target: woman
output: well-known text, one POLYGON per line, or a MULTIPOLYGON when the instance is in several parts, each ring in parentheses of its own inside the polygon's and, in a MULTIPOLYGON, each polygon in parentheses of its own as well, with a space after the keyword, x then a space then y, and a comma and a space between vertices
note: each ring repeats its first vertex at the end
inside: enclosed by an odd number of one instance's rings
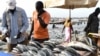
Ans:
POLYGON ((73 30, 72 26, 71 21, 70 19, 67 19, 64 24, 64 26, 62 32, 63 32, 65 28, 65 40, 66 42, 70 42, 71 38, 71 30, 73 30))

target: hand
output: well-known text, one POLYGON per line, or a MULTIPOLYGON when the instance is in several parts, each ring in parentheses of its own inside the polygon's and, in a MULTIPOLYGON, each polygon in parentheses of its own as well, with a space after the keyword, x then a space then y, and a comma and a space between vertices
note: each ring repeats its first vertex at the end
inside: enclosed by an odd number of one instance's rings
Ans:
POLYGON ((28 40, 30 40, 33 33, 34 32, 31 32, 28 37, 28 40))
POLYGON ((28 38, 29 41, 31 39, 31 35, 29 35, 28 38))
POLYGON ((88 27, 87 27, 83 30, 86 32, 87 32, 91 29, 88 27))
POLYGON ((17 35, 17 39, 20 38, 22 33, 20 31, 17 35))
POLYGON ((39 9, 38 16, 39 16, 45 12, 42 8, 40 11, 39 9))

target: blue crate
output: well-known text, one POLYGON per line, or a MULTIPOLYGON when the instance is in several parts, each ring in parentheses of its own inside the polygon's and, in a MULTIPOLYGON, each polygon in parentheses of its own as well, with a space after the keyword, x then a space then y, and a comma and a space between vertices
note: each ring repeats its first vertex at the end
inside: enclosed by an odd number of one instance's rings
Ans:
POLYGON ((14 56, 12 54, 3 52, 4 51, 0 51, 0 56, 14 56))

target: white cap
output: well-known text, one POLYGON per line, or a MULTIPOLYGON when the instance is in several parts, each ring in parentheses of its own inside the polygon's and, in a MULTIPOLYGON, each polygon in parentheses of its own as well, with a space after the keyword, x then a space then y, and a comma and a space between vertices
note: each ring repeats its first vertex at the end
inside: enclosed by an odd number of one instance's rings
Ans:
POLYGON ((10 9, 14 9, 16 6, 16 0, 8 0, 6 1, 7 5, 7 8, 10 9))

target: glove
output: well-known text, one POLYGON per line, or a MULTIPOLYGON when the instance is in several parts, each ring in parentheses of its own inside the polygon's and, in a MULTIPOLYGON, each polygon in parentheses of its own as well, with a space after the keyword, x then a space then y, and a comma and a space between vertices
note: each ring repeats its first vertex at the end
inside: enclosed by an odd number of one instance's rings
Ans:
POLYGON ((6 37, 10 37, 10 32, 8 31, 5 33, 6 37))
POLYGON ((22 33, 20 31, 17 35, 17 39, 20 38, 22 33))

